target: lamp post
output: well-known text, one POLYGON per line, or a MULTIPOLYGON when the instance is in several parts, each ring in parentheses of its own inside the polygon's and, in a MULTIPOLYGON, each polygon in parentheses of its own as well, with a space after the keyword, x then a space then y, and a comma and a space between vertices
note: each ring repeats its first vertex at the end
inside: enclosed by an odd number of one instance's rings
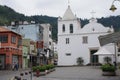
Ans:
MULTIPOLYGON (((118 43, 114 42, 115 55, 115 60, 114 64, 117 70, 117 58, 116 45, 118 43)), ((113 12, 117 9, 114 4, 115 1, 119 1, 120 3, 120 0, 114 0, 112 3, 111 8, 109 10, 113 11, 113 12)))
POLYGON ((31 74, 30 76, 30 80, 32 80, 32 58, 32 54, 28 54, 27 58, 29 59, 30 63, 30 68, 31 68, 29 73, 31 74))
POLYGON ((115 1, 120 1, 120 0, 114 0, 112 3, 111 8, 109 10, 113 11, 113 12, 117 9, 114 4, 115 1))

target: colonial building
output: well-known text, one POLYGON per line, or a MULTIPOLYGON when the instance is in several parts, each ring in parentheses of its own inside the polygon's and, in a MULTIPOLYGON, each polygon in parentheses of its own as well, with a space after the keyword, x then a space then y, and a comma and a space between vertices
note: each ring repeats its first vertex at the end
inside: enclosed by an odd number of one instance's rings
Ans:
MULTIPOLYGON (((68 7, 63 16, 64 17, 59 17, 58 20, 58 42, 57 46, 58 52, 58 65, 61 66, 66 66, 77 65, 77 59, 78 57, 82 57, 84 61, 84 63, 85 65, 93 63, 102 63, 103 61, 103 57, 95 55, 92 55, 100 48, 100 44, 98 38, 99 36, 109 34, 115 31, 113 29, 112 27, 105 27, 101 24, 97 22, 97 19, 93 18, 91 18, 88 24, 84 26, 83 25, 83 29, 81 26, 80 19, 79 19, 75 16, 71 10, 70 6, 68 6, 68 7)), ((109 47, 108 49, 109 50, 113 50, 110 52, 114 52, 114 49, 110 49, 114 47, 110 47, 109 46, 111 45, 105 45, 107 46, 106 48, 109 47)))
POLYGON ((28 39, 22 39, 23 51, 23 68, 30 67, 32 65, 36 65, 37 63, 37 53, 36 42, 32 41, 34 40, 28 39), (25 65, 26 64, 28 65, 25 65))
POLYGON ((47 62, 46 60, 45 64, 48 63, 48 64, 53 62, 53 52, 54 54, 53 50, 53 46, 52 33, 52 26, 48 23, 44 24, 40 24, 40 25, 43 29, 43 46, 44 52, 43 53, 45 54, 47 62))
POLYGON ((12 31, 11 31, 8 29, 4 27, 0 27, 0 40, 1 44, 0 51, 0 60, 2 65, 1 66, 2 69, 12 69, 13 65, 16 63, 20 66, 18 67, 22 67, 22 39, 21 35, 18 34, 12 31))
POLYGON ((36 42, 37 51, 36 53, 37 55, 36 54, 37 63, 42 64, 42 63, 45 64, 49 61, 51 62, 51 57, 53 56, 53 45, 52 45, 53 43, 51 31, 52 27, 49 23, 41 24, 35 24, 31 23, 33 24, 25 24, 10 26, 8 26, 8 28, 20 34, 21 34, 23 39, 29 39, 34 41, 35 42, 36 42), (47 59, 50 59, 50 60, 47 61, 47 59))

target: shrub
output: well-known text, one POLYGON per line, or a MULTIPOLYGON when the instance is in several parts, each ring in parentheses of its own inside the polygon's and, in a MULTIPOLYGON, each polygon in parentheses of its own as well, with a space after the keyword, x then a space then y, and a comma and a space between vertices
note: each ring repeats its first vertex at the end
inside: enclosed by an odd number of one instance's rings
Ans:
POLYGON ((116 70, 115 66, 114 66, 110 64, 105 64, 101 66, 102 71, 113 72, 116 70))
POLYGON ((37 70, 37 66, 33 66, 35 67, 32 67, 33 72, 35 72, 37 70))
POLYGON ((52 69, 55 67, 53 64, 49 64, 45 66, 47 67, 46 68, 47 70, 52 69))
POLYGON ((49 70, 50 69, 50 65, 46 65, 46 69, 49 70))
POLYGON ((44 72, 46 70, 46 66, 40 66, 39 69, 39 71, 44 72))
POLYGON ((37 71, 38 69, 40 72, 44 72, 46 70, 53 69, 55 66, 52 64, 48 64, 50 65, 46 65, 36 66, 32 67, 33 72, 37 71))
POLYGON ((79 65, 83 65, 84 61, 82 57, 78 57, 77 60, 77 64, 79 65))
POLYGON ((107 63, 110 63, 112 61, 111 57, 104 57, 104 61, 107 63))
POLYGON ((46 70, 46 66, 45 65, 43 66, 36 66, 32 67, 33 72, 37 71, 38 70, 42 72, 44 72, 46 70))

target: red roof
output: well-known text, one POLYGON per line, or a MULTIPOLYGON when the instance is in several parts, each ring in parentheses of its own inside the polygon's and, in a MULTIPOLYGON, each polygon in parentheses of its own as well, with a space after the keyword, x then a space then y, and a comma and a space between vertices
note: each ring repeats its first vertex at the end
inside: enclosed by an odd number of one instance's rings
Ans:
POLYGON ((21 35, 8 29, 2 26, 0 26, 0 32, 2 33, 7 32, 11 32, 21 36, 21 35))
POLYGON ((10 30, 4 27, 1 27, 0 25, 0 32, 9 32, 10 30))

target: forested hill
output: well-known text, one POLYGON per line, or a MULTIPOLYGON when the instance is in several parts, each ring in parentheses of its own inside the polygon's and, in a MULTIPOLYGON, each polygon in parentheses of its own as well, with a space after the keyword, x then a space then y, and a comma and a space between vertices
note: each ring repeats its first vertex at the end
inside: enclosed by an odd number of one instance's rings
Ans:
MULTIPOLYGON (((55 39, 56 41, 57 37, 57 17, 53 17, 42 15, 28 16, 23 15, 25 14, 21 14, 6 6, 1 6, 0 4, 0 26, 6 25, 10 25, 11 21, 26 21, 30 22, 31 21, 35 21, 37 23, 50 23, 51 24, 53 29, 52 31, 53 37, 52 35, 53 39, 55 39)), ((103 17, 98 19, 98 22, 103 24, 105 26, 111 26, 112 25, 114 27, 115 31, 119 31, 120 29, 120 16, 111 16, 109 17, 104 17, 106 18, 103 17)), ((86 19, 81 19, 81 23, 82 27, 89 22, 88 21, 87 19, 86 19)))

